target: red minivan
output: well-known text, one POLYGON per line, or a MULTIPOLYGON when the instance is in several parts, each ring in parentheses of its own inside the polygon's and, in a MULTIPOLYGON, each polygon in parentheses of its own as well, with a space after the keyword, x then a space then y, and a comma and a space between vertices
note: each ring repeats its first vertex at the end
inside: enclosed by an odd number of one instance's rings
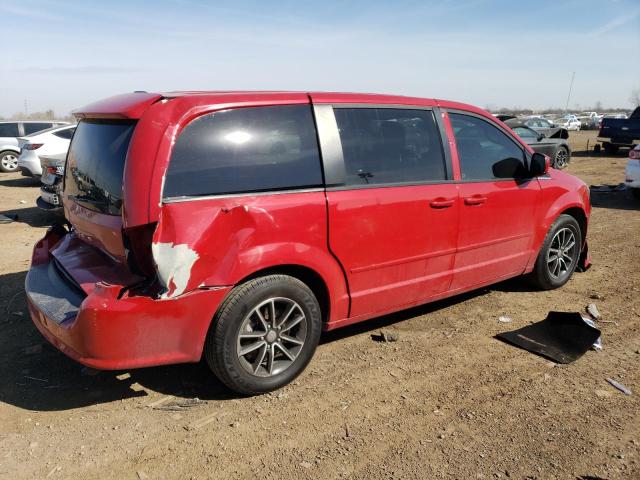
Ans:
POLYGON ((205 360, 221 381, 243 395, 274 390, 292 381, 310 361, 322 332, 525 274, 541 289, 558 288, 568 281, 575 269, 588 267, 586 236, 590 210, 588 187, 578 178, 549 168, 549 159, 532 151, 510 129, 483 110, 464 104, 439 100, 368 94, 277 92, 177 92, 161 94, 139 92, 113 97, 87 106, 75 113, 79 121, 67 158, 63 198, 68 225, 52 227, 36 245, 25 285, 33 323, 54 346, 84 365, 100 369, 122 369, 205 360))

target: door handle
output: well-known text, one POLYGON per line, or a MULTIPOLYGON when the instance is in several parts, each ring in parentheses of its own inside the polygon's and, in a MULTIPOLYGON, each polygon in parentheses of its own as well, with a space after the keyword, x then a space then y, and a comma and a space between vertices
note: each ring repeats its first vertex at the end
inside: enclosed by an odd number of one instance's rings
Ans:
POLYGON ((455 199, 450 199, 439 197, 429 202, 431 207, 437 209, 448 208, 454 205, 455 199))
POLYGON ((480 205, 484 203, 487 199, 487 197, 480 195, 472 195, 474 196, 464 198, 464 203, 467 205, 480 205))

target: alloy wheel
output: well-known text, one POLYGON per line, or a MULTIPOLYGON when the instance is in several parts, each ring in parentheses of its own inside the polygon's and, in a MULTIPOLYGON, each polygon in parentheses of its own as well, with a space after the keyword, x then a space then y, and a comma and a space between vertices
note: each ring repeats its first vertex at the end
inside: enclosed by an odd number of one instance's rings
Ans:
POLYGON ((238 332, 237 343, 237 356, 243 368, 250 374, 261 377, 270 377, 281 373, 291 366, 301 352, 305 342, 307 333, 307 318, 299 304, 289 298, 279 297, 273 297, 264 301, 254 308, 244 319, 238 332))
POLYGON ((569 228, 561 228, 554 236, 547 252, 547 266, 552 277, 557 278, 561 277, 572 271, 572 269, 577 257, 577 247, 576 237, 573 231, 569 228))
POLYGON ((9 153, 4 155, 1 157, 0 162, 3 168, 7 170, 13 170, 17 169, 18 163, 18 157, 13 154, 9 153))
POLYGON ((560 169, 564 168, 567 165, 568 161, 568 154, 567 150, 563 148, 559 148, 555 156, 555 168, 560 169))

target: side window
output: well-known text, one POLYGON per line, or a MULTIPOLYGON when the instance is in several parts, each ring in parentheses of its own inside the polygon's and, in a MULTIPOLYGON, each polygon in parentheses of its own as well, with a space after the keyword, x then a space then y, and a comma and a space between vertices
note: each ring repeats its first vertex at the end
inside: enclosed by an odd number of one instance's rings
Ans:
POLYGON ((525 127, 516 127, 512 129, 514 130, 514 131, 519 137, 524 138, 528 138, 537 139, 538 135, 535 131, 529 128, 525 127))
POLYGON ((187 125, 179 135, 173 149, 166 176, 163 194, 165 198, 191 196, 257 192, 322 186, 323 180, 314 122, 309 104, 285 106, 241 108, 217 112, 199 117, 187 125))
POLYGON ((51 128, 52 124, 50 123, 29 122, 25 122, 23 125, 25 134, 26 135, 32 134, 46 129, 51 128))
POLYGON ((19 136, 18 123, 0 123, 0 137, 15 137, 19 136))
POLYGON ((54 132, 53 135, 54 135, 60 138, 67 139, 71 139, 75 130, 75 128, 71 128, 69 129, 65 129, 54 132))
POLYGON ((524 160, 524 150, 507 135, 495 126, 486 121, 470 115, 451 113, 450 117, 454 134, 461 166, 462 180, 486 180, 510 178, 522 178, 526 176, 526 170, 524 160))
POLYGON ((446 174, 443 150, 439 131, 432 111, 411 109, 371 108, 335 108, 334 110, 343 150, 347 185, 379 184, 445 180, 446 174))

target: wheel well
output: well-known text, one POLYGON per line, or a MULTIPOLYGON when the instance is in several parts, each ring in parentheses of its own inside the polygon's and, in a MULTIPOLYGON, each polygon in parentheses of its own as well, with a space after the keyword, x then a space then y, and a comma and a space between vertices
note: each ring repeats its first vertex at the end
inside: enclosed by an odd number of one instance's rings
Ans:
POLYGON ((586 237, 587 225, 587 219, 586 215, 582 209, 578 207, 573 207, 566 210, 560 213, 572 216, 578 223, 580 227, 582 239, 583 243, 586 237))
POLYGON ((306 284, 312 291, 316 297, 320 306, 322 315, 323 322, 328 321, 329 317, 330 306, 328 289, 324 281, 320 275, 310 268, 298 265, 279 265, 257 271, 241 280, 238 284, 244 283, 255 278, 276 274, 281 274, 290 276, 296 278, 306 284))

